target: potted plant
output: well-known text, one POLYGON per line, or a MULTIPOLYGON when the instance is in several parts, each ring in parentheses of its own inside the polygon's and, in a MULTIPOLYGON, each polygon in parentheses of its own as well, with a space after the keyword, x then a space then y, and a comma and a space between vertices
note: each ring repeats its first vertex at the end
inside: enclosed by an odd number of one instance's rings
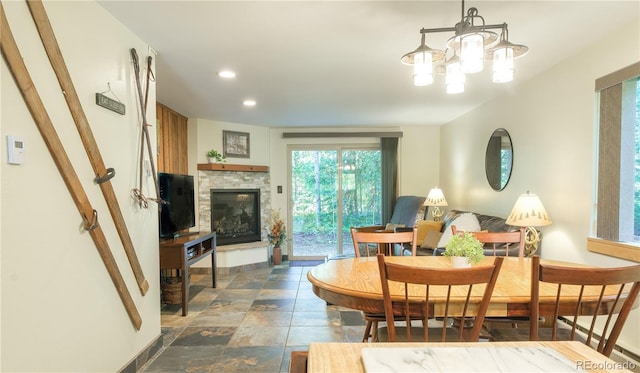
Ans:
POLYGON ((452 237, 445 247, 444 256, 452 257, 454 267, 470 267, 470 265, 480 262, 484 258, 483 244, 473 236, 473 234, 469 232, 461 232, 452 237))
POLYGON ((282 244, 288 239, 286 231, 286 227, 284 221, 281 219, 279 211, 272 210, 271 216, 268 222, 269 228, 269 232, 267 236, 270 244, 273 248, 273 263, 277 265, 281 263, 282 257, 282 244))
POLYGON ((227 161, 225 156, 214 149, 213 149, 207 152, 207 156, 209 160, 209 163, 223 162, 227 161))

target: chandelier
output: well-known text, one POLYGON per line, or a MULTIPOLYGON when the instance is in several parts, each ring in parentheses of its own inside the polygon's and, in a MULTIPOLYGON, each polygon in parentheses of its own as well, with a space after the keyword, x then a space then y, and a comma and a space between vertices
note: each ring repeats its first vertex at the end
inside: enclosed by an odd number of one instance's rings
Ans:
POLYGON ((483 71, 485 60, 493 60, 493 83, 505 83, 513 80, 514 68, 514 58, 525 55, 528 51, 528 47, 509 42, 508 23, 486 25, 483 17, 478 14, 477 8, 471 7, 465 12, 464 0, 462 0, 462 9, 461 20, 453 27, 421 29, 421 44, 417 49, 402 56, 401 63, 414 66, 414 86, 425 86, 433 83, 434 71, 445 74, 445 81, 448 94, 454 94, 464 92, 465 74, 475 73, 483 71), (425 37, 427 33, 454 32, 453 36, 446 42, 445 50, 432 49, 425 44, 425 37), (500 35, 490 30, 500 30, 500 35))

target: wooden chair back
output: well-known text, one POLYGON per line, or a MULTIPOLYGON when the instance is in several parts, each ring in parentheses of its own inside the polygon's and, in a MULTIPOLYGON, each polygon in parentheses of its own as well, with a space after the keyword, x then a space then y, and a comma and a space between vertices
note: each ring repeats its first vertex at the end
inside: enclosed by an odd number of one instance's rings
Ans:
POLYGON ((307 373, 308 369, 308 349, 303 351, 292 351, 290 355, 290 362, 288 372, 291 373, 307 373))
POLYGON ((354 227, 351 228, 351 233, 356 257, 360 257, 361 255, 359 247, 363 244, 366 248, 366 256, 371 256, 371 248, 373 247, 376 253, 376 254, 384 251, 393 256, 393 246, 397 244, 402 247, 399 255, 403 255, 404 247, 405 244, 411 244, 412 256, 416 256, 417 238, 417 227, 414 226, 413 229, 405 231, 378 231, 374 232, 368 231, 361 231, 354 227))
MULTIPOLYGON (((519 251, 518 255, 520 258, 524 258, 525 242, 525 231, 523 226, 519 231, 509 232, 469 232, 477 239, 484 244, 492 244, 493 251, 493 255, 496 256, 497 248, 504 245, 505 247, 505 255, 509 257, 509 246, 515 244, 519 244, 519 251)), ((451 227, 453 235, 460 233, 454 224, 451 227)))
POLYGON ((542 264, 539 256, 532 256, 531 312, 530 340, 538 340, 539 317, 541 307, 549 307, 553 309, 552 331, 551 340, 557 340, 557 321, 560 316, 573 316, 573 324, 569 338, 574 341, 578 322, 578 316, 588 315, 591 320, 585 343, 593 348, 592 339, 600 339, 595 349, 606 356, 610 356, 621 331, 640 291, 640 265, 612 268, 581 268, 542 264), (583 294, 588 287, 595 287, 600 295, 597 305, 591 309, 587 309, 582 303, 583 294), (575 304, 560 309, 559 300, 562 295, 564 290, 580 288, 575 304), (557 295, 552 299, 540 299, 539 292, 540 281, 558 285, 557 295), (602 303, 604 291, 607 286, 619 287, 614 303, 606 307, 602 303), (600 338, 596 333, 595 328, 598 317, 605 323, 601 325, 600 338))
MULTIPOLYGON (((478 341, 490 300, 504 257, 496 257, 491 265, 474 266, 470 268, 439 268, 415 267, 386 261, 384 255, 378 254, 377 258, 379 266, 384 303, 385 314, 390 342, 396 342, 396 334, 394 320, 398 314, 404 316, 407 324, 407 339, 411 341, 411 333, 410 320, 415 319, 419 315, 424 327, 424 341, 429 341, 428 319, 434 316, 434 305, 430 294, 437 292, 442 294, 446 293, 446 299, 444 307, 444 313, 437 317, 444 317, 445 321, 450 317, 460 317, 458 340, 478 341), (473 296, 477 296, 484 285, 481 300, 477 307, 477 312, 473 313, 469 312, 470 301, 473 296), (468 314, 470 318, 475 318, 474 326, 466 339, 463 333, 464 324, 468 314), (391 299, 390 282, 397 282, 392 285, 405 289, 400 291, 403 295, 401 299, 391 299)), ((441 331, 441 341, 446 341, 448 323, 444 322, 441 331)))

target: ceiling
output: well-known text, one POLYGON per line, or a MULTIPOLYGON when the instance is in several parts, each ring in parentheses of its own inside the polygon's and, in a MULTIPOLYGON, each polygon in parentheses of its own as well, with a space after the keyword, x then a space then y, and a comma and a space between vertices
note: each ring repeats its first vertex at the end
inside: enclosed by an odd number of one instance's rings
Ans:
MULTIPOLYGON (((437 76, 434 85, 416 88, 412 83, 412 68, 400 63, 400 56, 420 46, 420 28, 451 27, 461 19, 461 1, 129 1, 97 1, 156 51, 157 101, 188 117, 273 127, 442 125, 497 95, 508 94, 515 86, 531 78, 640 15, 640 1, 467 1, 465 7, 475 6, 487 24, 509 23, 509 41, 530 47, 528 55, 516 60, 515 81, 505 84, 491 84, 490 65, 482 72, 467 77, 466 93, 456 95, 446 95, 443 76, 437 76), (226 67, 237 72, 236 79, 222 80, 216 73, 226 67), (245 98, 254 98, 258 104, 250 109, 242 106, 245 98)), ((440 50, 452 33, 428 34, 427 45, 440 50)))

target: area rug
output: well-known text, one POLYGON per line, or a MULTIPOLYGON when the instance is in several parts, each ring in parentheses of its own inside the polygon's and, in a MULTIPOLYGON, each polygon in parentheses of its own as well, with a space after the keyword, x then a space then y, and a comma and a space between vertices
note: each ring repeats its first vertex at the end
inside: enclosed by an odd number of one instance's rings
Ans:
POLYGON ((300 260, 298 261, 290 261, 289 264, 290 267, 312 267, 317 265, 322 264, 326 261, 322 260, 300 260))

